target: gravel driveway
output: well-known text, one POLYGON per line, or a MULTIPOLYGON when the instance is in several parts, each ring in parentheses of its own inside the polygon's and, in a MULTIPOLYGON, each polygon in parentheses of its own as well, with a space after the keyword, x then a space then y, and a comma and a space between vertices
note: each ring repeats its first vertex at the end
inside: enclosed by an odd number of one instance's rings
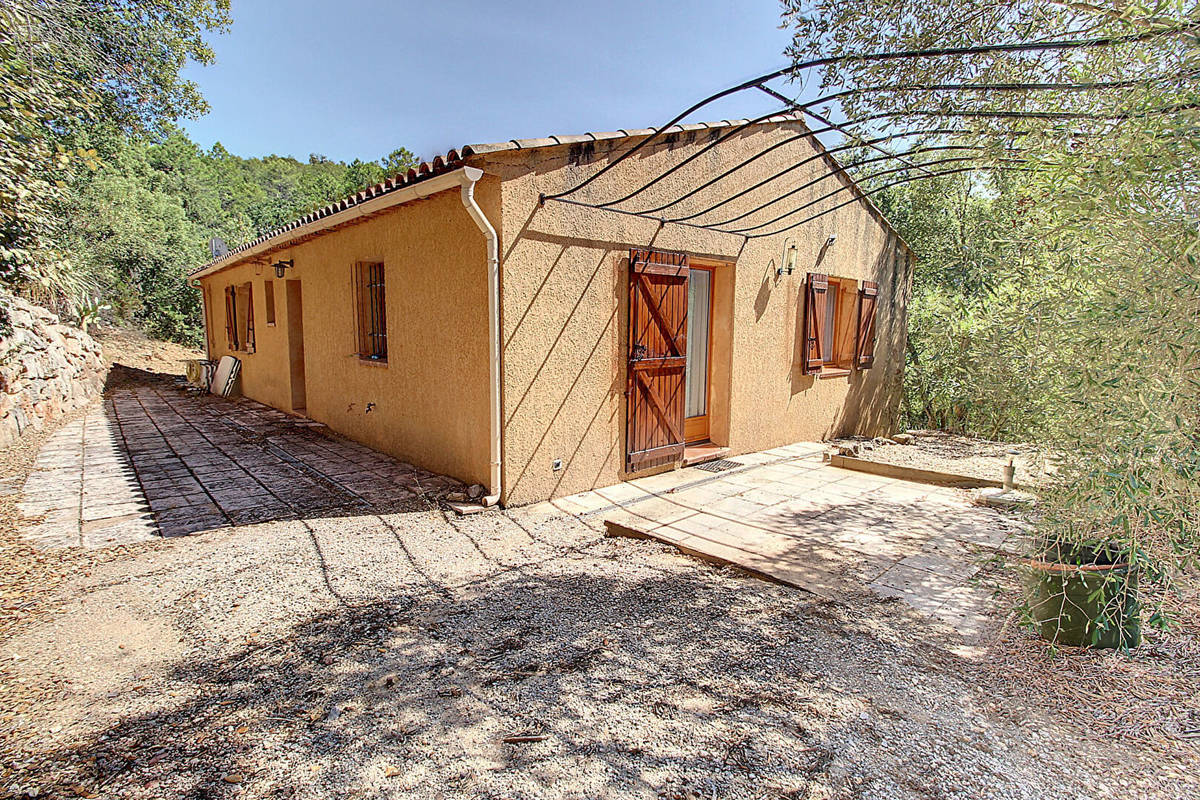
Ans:
POLYGON ((719 569, 651 542, 604 538, 597 521, 516 511, 456 518, 427 507, 392 513, 277 521, 118 548, 67 580, 41 615, 14 628, 0 647, 2 795, 18 797, 234 798, 852 798, 1021 798, 1198 797, 1194 763, 1114 741, 1096 743, 1081 727, 997 688, 992 664, 954 655, 956 639, 900 604, 871 599, 833 603, 729 569, 719 569))

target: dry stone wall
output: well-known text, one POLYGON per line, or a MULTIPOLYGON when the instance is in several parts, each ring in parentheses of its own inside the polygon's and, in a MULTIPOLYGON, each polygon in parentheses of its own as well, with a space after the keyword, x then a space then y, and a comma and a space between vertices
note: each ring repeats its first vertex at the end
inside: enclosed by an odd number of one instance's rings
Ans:
POLYGON ((27 430, 37 430, 60 416, 86 404, 102 390, 106 369, 99 344, 80 329, 64 323, 53 313, 6 293, 0 293, 0 447, 9 445, 27 430))

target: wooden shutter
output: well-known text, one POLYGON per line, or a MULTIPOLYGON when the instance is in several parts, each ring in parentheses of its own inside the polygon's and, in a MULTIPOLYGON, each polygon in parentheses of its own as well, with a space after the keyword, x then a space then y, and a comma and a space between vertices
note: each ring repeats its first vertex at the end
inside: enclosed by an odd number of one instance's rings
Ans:
POLYGON ((828 276, 823 274, 808 273, 805 289, 805 320, 803 336, 804 344, 802 351, 802 374, 815 374, 820 372, 823 364, 823 342, 828 286, 828 276))
POLYGON ((225 289, 225 302, 227 345, 229 350, 238 350, 238 344, 236 310, 236 301, 235 290, 233 286, 227 286, 225 289))
POLYGON ((682 456, 684 445, 686 339, 689 265, 687 255, 646 250, 631 250, 629 269, 629 352, 626 396, 627 402, 626 463, 628 471, 634 471, 671 462, 682 456))
POLYGON ((856 343, 855 366, 861 369, 868 369, 873 365, 875 344, 878 285, 874 282, 864 281, 859 291, 859 308, 856 343))
POLYGON ((247 307, 246 336, 246 351, 250 353, 255 352, 254 311, 252 283, 247 282, 246 287, 246 303, 247 307))

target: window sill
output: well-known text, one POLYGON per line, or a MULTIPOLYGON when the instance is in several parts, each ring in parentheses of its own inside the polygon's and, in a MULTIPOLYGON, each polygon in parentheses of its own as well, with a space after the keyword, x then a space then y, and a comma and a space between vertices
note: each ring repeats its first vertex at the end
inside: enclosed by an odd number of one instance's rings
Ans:
POLYGON ((852 374, 852 370, 847 368, 824 368, 816 375, 820 379, 826 379, 842 377, 846 377, 852 374))
POLYGON ((389 365, 386 359, 373 359, 355 355, 359 363, 368 366, 385 368, 389 365))

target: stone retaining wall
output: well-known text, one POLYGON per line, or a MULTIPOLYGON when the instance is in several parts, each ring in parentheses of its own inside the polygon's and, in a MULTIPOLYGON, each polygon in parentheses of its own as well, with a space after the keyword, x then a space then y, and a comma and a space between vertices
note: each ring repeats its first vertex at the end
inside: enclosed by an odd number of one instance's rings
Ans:
POLYGON ((0 446, 8 446, 27 430, 37 430, 66 413, 85 405, 101 391, 105 380, 106 370, 99 343, 79 329, 61 322, 55 314, 6 293, 0 293, 0 446))

